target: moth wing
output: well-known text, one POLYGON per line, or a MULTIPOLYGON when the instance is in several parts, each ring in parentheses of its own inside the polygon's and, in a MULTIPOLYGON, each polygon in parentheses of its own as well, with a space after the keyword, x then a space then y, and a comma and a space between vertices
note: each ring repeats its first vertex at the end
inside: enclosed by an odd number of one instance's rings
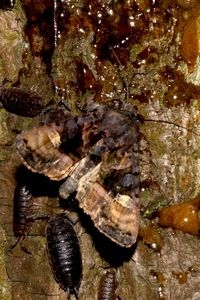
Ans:
POLYGON ((109 194, 97 181, 99 172, 101 167, 101 163, 92 170, 80 179, 76 197, 79 202, 80 207, 84 210, 84 212, 90 216, 98 230, 105 235, 114 242, 119 245, 123 247, 131 247, 136 241, 138 235, 140 216, 139 206, 139 202, 138 197, 134 199, 127 195, 117 195, 114 199, 109 194))
POLYGON ((74 162, 69 156, 65 154, 60 152, 58 148, 60 144, 60 136, 55 126, 48 126, 44 125, 42 126, 36 127, 30 130, 23 132, 17 136, 15 145, 18 152, 25 166, 32 171, 40 173, 48 177, 53 180, 60 180, 66 177, 74 162))

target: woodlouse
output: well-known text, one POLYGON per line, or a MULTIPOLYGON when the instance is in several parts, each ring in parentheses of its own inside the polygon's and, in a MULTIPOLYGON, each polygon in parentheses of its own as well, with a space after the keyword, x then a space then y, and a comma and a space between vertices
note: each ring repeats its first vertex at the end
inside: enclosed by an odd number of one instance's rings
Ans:
POLYGON ((69 299, 72 293, 78 299, 77 291, 79 287, 82 276, 82 261, 79 243, 75 232, 71 223, 68 219, 64 214, 60 214, 55 217, 49 221, 46 229, 47 247, 50 263, 55 279, 60 286, 64 291, 69 291, 69 299))
POLYGON ((115 293, 117 285, 116 278, 116 274, 114 270, 109 270, 111 271, 108 271, 103 275, 101 279, 98 293, 98 297, 97 300, 117 300, 116 295, 115 293))
POLYGON ((13 113, 20 116, 29 117, 34 117, 40 114, 44 107, 43 100, 36 92, 32 91, 28 91, 21 88, 14 87, 10 87, 8 88, 1 88, 0 91, 0 103, 1 101, 3 107, 9 112, 13 113))
POLYGON ((12 247, 11 245, 11 249, 14 248, 21 238, 25 238, 28 233, 29 233, 31 225, 33 221, 32 216, 32 212, 33 200, 31 191, 28 185, 27 185, 23 183, 18 183, 15 189, 14 198, 13 220, 13 231, 14 235, 17 239, 17 241, 12 247))

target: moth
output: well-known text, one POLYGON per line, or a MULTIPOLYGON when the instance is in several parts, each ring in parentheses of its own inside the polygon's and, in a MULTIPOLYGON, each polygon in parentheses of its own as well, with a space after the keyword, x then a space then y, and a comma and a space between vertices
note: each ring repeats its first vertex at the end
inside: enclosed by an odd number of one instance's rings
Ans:
POLYGON ((140 180, 139 177, 139 125, 136 116, 129 111, 119 110, 96 103, 93 103, 88 105, 85 111, 79 115, 71 115, 63 118, 61 123, 55 122, 35 128, 21 133, 16 140, 16 148, 25 166, 35 172, 41 173, 53 180, 60 180, 66 177, 66 181, 60 188, 60 194, 65 200, 69 197, 71 193, 76 192, 76 198, 84 212, 90 216, 98 230, 114 242, 123 247, 130 247, 135 243, 137 238, 140 218, 140 202, 138 197, 140 180))

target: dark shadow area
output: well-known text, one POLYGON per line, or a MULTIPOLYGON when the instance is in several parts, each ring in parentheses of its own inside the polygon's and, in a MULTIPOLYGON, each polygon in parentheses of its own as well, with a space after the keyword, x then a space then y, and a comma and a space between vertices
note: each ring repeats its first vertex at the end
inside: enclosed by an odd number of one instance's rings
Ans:
POLYGON ((15 4, 15 1, 11 0, 1 0, 0 7, 0 9, 7 10, 9 10, 13 8, 15 4))
POLYGON ((44 196, 53 197, 57 197, 59 193, 59 191, 60 181, 53 181, 51 180, 47 177, 43 175, 36 173, 34 173, 29 170, 25 167, 24 166, 20 166, 17 170, 15 177, 15 178, 18 184, 19 183, 25 184, 29 186, 34 197, 44 196))
POLYGON ((81 224, 86 230, 86 232, 90 234, 93 240, 94 244, 94 246, 104 260, 113 267, 118 267, 124 263, 125 261, 129 261, 132 257, 136 248, 136 244, 129 248, 122 247, 113 242, 103 234, 99 232, 99 231, 94 225, 93 221, 79 208, 79 211, 78 211, 80 219, 81 224))
POLYGON ((76 198, 76 192, 72 193, 71 193, 69 197, 66 199, 64 199, 60 197, 59 200, 59 204, 62 209, 72 211, 76 211, 76 212, 80 209, 79 206, 78 200, 76 198))

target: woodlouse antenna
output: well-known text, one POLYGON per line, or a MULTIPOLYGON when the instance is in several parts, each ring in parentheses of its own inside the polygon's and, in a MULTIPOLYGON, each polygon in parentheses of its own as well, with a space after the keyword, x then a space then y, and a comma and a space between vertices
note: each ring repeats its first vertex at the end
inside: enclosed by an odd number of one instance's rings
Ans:
POLYGON ((77 300, 79 300, 78 294, 76 289, 73 289, 71 292, 71 294, 70 292, 68 297, 69 299, 70 300, 72 294, 73 295, 74 295, 76 299, 77 300))

